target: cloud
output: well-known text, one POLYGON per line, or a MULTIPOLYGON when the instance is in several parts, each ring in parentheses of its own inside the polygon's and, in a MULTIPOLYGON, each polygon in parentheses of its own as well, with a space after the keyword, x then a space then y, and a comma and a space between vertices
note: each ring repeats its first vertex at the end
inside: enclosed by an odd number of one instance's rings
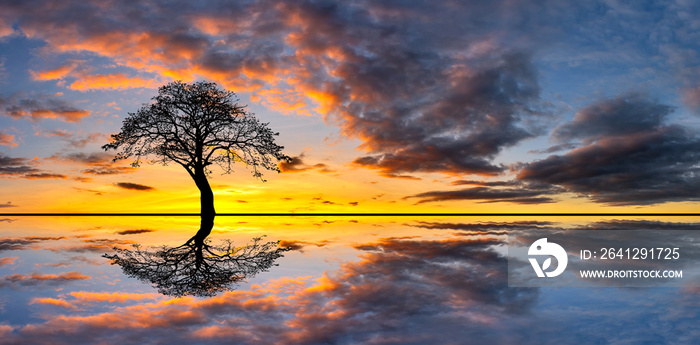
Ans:
POLYGON ((34 98, 23 98, 15 96, 1 102, 3 108, 0 109, 0 113, 16 119, 23 118, 28 118, 32 121, 38 121, 44 119, 59 119, 69 122, 80 122, 82 118, 89 116, 92 112, 77 108, 65 100, 46 95, 40 95, 34 98))
POLYGON ((644 95, 636 93, 629 93, 614 98, 601 100, 578 111, 572 121, 556 128, 552 135, 553 139, 564 142, 574 139, 582 139, 586 145, 609 137, 619 137, 641 133, 661 127, 662 123, 673 110, 670 106, 660 104, 644 95))
POLYGON ((467 223, 449 223, 439 222, 417 221, 416 224, 409 224, 412 226, 421 228, 443 230, 462 230, 467 231, 471 234, 483 234, 500 235, 507 234, 507 231, 514 230, 527 230, 550 229, 552 228, 553 222, 545 221, 525 221, 503 222, 489 222, 467 223))
POLYGON ((487 181, 465 180, 457 180, 450 183, 453 185, 470 185, 486 187, 492 187, 513 186, 517 186, 521 183, 517 181, 487 181))
POLYGON ((4 258, 0 258, 0 266, 14 265, 18 257, 2 257, 4 258))
POLYGON ((95 175, 110 175, 132 173, 136 171, 134 167, 123 166, 117 165, 113 160, 113 155, 103 152, 95 152, 91 153, 77 152, 78 153, 56 154, 46 159, 60 162, 75 163, 89 167, 85 169, 81 173, 95 175))
POLYGON ((34 272, 34 273, 24 275, 20 274, 15 274, 3 277, 0 281, 0 286, 5 286, 9 285, 14 286, 51 286, 62 285, 72 281, 84 280, 91 279, 91 277, 77 272, 69 272, 58 274, 43 274, 34 272))
MULTIPOLYGON (((375 168, 386 174, 399 174, 415 172, 440 172, 452 174, 471 174, 494 176, 504 172, 504 167, 492 164, 491 160, 504 148, 514 145, 524 139, 531 137, 535 134, 519 125, 522 116, 535 113, 534 107, 539 97, 539 88, 535 73, 527 55, 513 54, 496 58, 493 65, 470 69, 467 62, 451 66, 454 70, 449 72, 435 70, 431 73, 444 73, 444 76, 433 76, 432 82, 442 83, 434 86, 435 96, 428 96, 428 104, 405 104, 406 99, 390 99, 391 107, 380 112, 376 105, 363 105, 352 113, 347 113, 343 119, 350 132, 364 140, 363 147, 375 154, 357 158, 353 163, 359 166, 375 168)), ((410 80, 420 85, 419 80, 410 80)), ((419 94, 426 91, 416 90, 419 94)), ((362 75, 364 71, 356 71, 362 75)))
POLYGON ((0 152, 0 176, 19 176, 30 173, 35 173, 39 170, 29 165, 32 163, 30 160, 22 158, 14 158, 4 155, 0 152))
POLYGON ((148 229, 130 229, 126 230, 121 230, 114 233, 121 235, 126 235, 139 234, 144 233, 153 232, 156 230, 148 229))
POLYGON ((153 187, 148 186, 134 183, 126 182, 118 182, 114 184, 119 188, 131 190, 146 191, 151 191, 156 189, 153 187))
POLYGON ((315 242, 304 241, 298 240, 280 240, 279 247, 286 248, 291 248, 291 250, 297 250, 303 252, 303 248, 309 246, 324 247, 331 243, 331 241, 326 240, 315 242))
POLYGON ((152 87, 154 79, 211 79, 236 92, 250 92, 253 100, 285 113, 319 114, 340 127, 343 135, 362 140, 366 154, 354 160, 354 165, 375 169, 385 176, 408 176, 413 173, 430 172, 497 175, 505 169, 493 160, 503 150, 539 133, 529 123, 529 118, 542 113, 538 74, 531 60, 532 36, 547 42, 546 36, 523 30, 525 23, 538 23, 530 29, 539 29, 540 13, 527 5, 441 2, 428 5, 417 2, 382 4, 372 2, 350 3, 323 3, 296 1, 258 0, 243 4, 197 7, 184 3, 173 6, 153 4, 146 16, 127 15, 118 4, 74 3, 55 3, 51 10, 38 10, 30 4, 16 4, 6 7, 6 14, 28 37, 46 42, 41 51, 58 55, 69 52, 85 59, 68 58, 56 68, 32 73, 35 79, 58 80, 73 89, 152 87), (107 60, 101 69, 94 66, 94 56, 107 60), (71 16, 90 19, 74 21, 71 16))
POLYGON ((53 173, 29 173, 31 174, 26 174, 22 176, 23 178, 32 179, 48 179, 53 178, 60 179, 64 179, 68 178, 66 175, 53 173))
POLYGON ((94 152, 90 153, 78 152, 77 153, 59 154, 54 155, 46 159, 82 164, 88 166, 98 166, 103 165, 111 161, 113 157, 113 155, 103 152, 94 152))
POLYGON ((54 246, 48 249, 55 252, 65 252, 88 253, 96 253, 103 254, 107 252, 111 252, 115 247, 122 248, 135 244, 136 242, 130 240, 108 239, 85 239, 81 241, 81 243, 76 245, 54 246))
POLYGON ((9 200, 8 202, 4 204, 0 204, 0 208, 4 208, 17 207, 17 205, 12 204, 9 200))
POLYGON ((76 309, 78 308, 74 305, 66 301, 61 299, 51 298, 33 298, 30 302, 29 304, 36 304, 49 305, 62 307, 68 309, 76 309))
POLYGON ((329 170, 327 165, 322 163, 318 163, 313 165, 308 165, 304 163, 303 158, 305 157, 304 152, 298 156, 292 158, 290 162, 282 161, 277 164, 281 172, 290 173, 304 172, 311 170, 316 169, 321 172, 330 172, 333 170, 329 170))
POLYGON ((23 158, 15 158, 4 155, 0 152, 0 177, 13 177, 31 179, 41 179, 52 178, 67 179, 66 175, 42 171, 34 167, 36 160, 31 160, 23 158))
POLYGON ((595 202, 613 205, 646 205, 677 201, 700 201, 700 168, 697 164, 700 159, 700 137, 697 133, 678 125, 666 124, 664 120, 673 109, 639 94, 628 94, 611 99, 601 100, 580 110, 572 121, 556 129, 553 135, 554 139, 563 140, 569 138, 581 139, 584 145, 561 155, 553 155, 544 159, 524 164, 517 175, 518 180, 563 187, 568 191, 590 198, 595 202))
POLYGON ((700 229, 700 223, 668 222, 649 220, 632 220, 612 219, 614 220, 598 221, 575 227, 575 229, 590 230, 695 230, 700 229))
MULTIPOLYGON (((482 186, 458 190, 434 191, 425 192, 405 197, 403 199, 418 198, 417 204, 423 203, 447 201, 472 200, 482 203, 488 203, 505 202, 517 204, 533 204, 552 203, 556 201, 551 197, 561 192, 561 189, 540 184, 525 184, 517 183, 522 186, 504 188, 496 187, 482 186)), ((501 185, 501 183, 495 183, 496 186, 501 185)))
POLYGON ((117 73, 115 74, 103 74, 83 75, 77 76, 79 78, 69 85, 70 89, 82 91, 100 89, 120 89, 143 88, 156 88, 163 83, 152 79, 146 79, 138 77, 130 77, 123 73, 117 73))
POLYGON ((94 302, 107 303, 122 303, 130 301, 137 301, 147 299, 157 299, 163 295, 155 293, 136 293, 114 292, 92 292, 80 291, 78 292, 70 292, 69 295, 77 300, 78 303, 94 302))
POLYGON ((66 142, 70 147, 79 149, 84 148, 88 144, 98 142, 104 140, 108 136, 100 133, 87 133, 83 135, 80 131, 77 133, 70 132, 66 130, 52 130, 50 131, 38 132, 37 135, 41 135, 47 137, 58 137, 62 140, 66 142))
POLYGON ((11 250, 21 250, 32 249, 36 248, 33 245, 41 243, 47 241, 55 241, 65 239, 63 236, 59 237, 43 236, 29 236, 25 237, 4 237, 0 238, 0 251, 11 250))
POLYGON ((4 131, 0 131, 0 145, 7 146, 11 147, 11 148, 19 146, 15 140, 15 135, 13 135, 9 134, 4 131))

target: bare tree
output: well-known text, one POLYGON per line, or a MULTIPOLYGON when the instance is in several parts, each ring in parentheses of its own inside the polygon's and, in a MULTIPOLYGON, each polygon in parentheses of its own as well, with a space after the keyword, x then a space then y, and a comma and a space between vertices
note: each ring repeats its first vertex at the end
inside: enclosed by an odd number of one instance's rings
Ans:
POLYGON ((112 255, 105 254, 103 257, 110 259, 112 264, 119 265, 127 275, 152 284, 162 294, 179 297, 187 295, 204 297, 213 296, 219 292, 232 289, 236 284, 261 272, 266 271, 273 266, 276 259, 283 256, 283 252, 290 249, 278 247, 278 242, 265 242, 259 237, 253 239, 252 243, 242 247, 236 247, 229 240, 218 246, 213 246, 205 241, 198 243, 191 239, 181 246, 175 247, 168 247, 164 246, 155 250, 143 249, 138 245, 134 245, 134 249, 126 249, 114 248, 116 253, 112 255))
POLYGON ((254 176, 262 180, 262 169, 279 171, 277 161, 292 159, 282 153, 283 147, 274 143, 274 137, 278 135, 269 128, 267 123, 261 123, 252 114, 245 111, 244 107, 238 104, 233 92, 219 89, 215 83, 207 82, 198 82, 191 84, 175 81, 160 87, 153 103, 145 105, 135 113, 130 113, 124 122, 120 133, 112 135, 112 142, 101 147, 105 150, 120 149, 114 160, 134 158, 133 166, 139 166, 141 159, 148 156, 152 162, 166 164, 173 162, 183 167, 193 179, 200 192, 201 212, 203 221, 215 215, 213 193, 207 178, 210 173, 209 166, 217 163, 225 173, 230 173, 234 163, 239 162, 252 169, 254 176))

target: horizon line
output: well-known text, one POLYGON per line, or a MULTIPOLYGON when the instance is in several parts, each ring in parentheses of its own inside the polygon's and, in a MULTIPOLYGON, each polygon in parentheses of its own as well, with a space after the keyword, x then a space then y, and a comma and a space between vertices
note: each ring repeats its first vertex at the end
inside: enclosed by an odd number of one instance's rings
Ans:
MULTIPOLYGON (((305 212, 301 213, 287 212, 240 212, 238 213, 217 213, 216 216, 239 216, 246 217, 269 216, 316 217, 332 216, 345 217, 349 216, 366 217, 391 217, 414 216, 428 217, 433 216, 460 217, 459 216, 469 217, 478 216, 548 216, 552 217, 563 216, 569 217, 580 216, 671 216, 700 216, 700 213, 686 213, 652 212, 648 213, 638 212, 573 212, 536 212, 532 213, 512 212, 491 212, 465 213, 457 212, 305 212)), ((127 216, 200 216, 200 213, 175 212, 147 213, 135 213, 131 212, 117 213, 97 213, 53 212, 20 212, 18 213, 0 213, 0 216, 12 217, 35 216, 127 216)))

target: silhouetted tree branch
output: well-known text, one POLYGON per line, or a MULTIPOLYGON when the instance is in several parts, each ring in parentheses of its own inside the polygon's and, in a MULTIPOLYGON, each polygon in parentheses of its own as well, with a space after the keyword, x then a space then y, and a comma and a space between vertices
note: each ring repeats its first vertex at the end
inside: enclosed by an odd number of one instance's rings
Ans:
POLYGON ((283 146, 276 145, 273 138, 280 133, 273 132, 266 123, 259 122, 252 114, 245 111, 244 106, 238 105, 233 92, 219 89, 215 83, 205 82, 198 82, 191 84, 175 81, 160 87, 158 95, 153 98, 153 103, 145 105, 135 113, 130 113, 124 122, 120 133, 111 136, 112 142, 103 146, 103 150, 120 149, 113 160, 134 158, 133 166, 138 167, 143 157, 151 157, 151 162, 165 164, 175 162, 184 168, 196 183, 201 195, 201 213, 214 215, 213 194, 207 179, 210 172, 209 166, 215 164, 221 167, 225 173, 230 173, 235 162, 242 163, 251 168, 255 177, 262 180, 262 169, 279 171, 277 161, 292 159, 282 153, 283 146))
POLYGON ((179 297, 187 295, 196 296, 213 296, 220 292, 230 290, 238 283, 260 272, 267 271, 282 254, 289 249, 278 247, 278 242, 263 242, 261 237, 255 238, 246 246, 238 247, 228 240, 217 246, 210 245, 207 241, 196 241, 196 236, 177 248, 164 246, 156 250, 142 249, 141 245, 133 245, 134 249, 126 249, 114 248, 116 254, 102 256, 111 260, 111 264, 119 265, 125 274, 151 284, 162 294, 179 297))

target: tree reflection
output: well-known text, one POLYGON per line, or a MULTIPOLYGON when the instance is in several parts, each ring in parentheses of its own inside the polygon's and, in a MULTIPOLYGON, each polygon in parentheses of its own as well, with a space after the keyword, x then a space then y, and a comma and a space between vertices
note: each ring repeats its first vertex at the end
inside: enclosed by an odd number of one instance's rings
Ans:
POLYGON ((278 241, 264 242, 261 237, 255 238, 245 246, 235 246, 229 239, 218 245, 211 245, 207 238, 211 232, 214 217, 202 216, 202 225, 196 235, 180 246, 176 247, 163 246, 157 249, 145 249, 137 244, 131 249, 115 248, 116 253, 112 255, 104 254, 103 257, 110 259, 112 264, 119 265, 127 276, 134 277, 142 281, 151 283, 161 294, 179 297, 188 295, 206 297, 215 295, 220 292, 233 289, 239 283, 276 265, 275 261, 289 248, 279 248, 278 241))

